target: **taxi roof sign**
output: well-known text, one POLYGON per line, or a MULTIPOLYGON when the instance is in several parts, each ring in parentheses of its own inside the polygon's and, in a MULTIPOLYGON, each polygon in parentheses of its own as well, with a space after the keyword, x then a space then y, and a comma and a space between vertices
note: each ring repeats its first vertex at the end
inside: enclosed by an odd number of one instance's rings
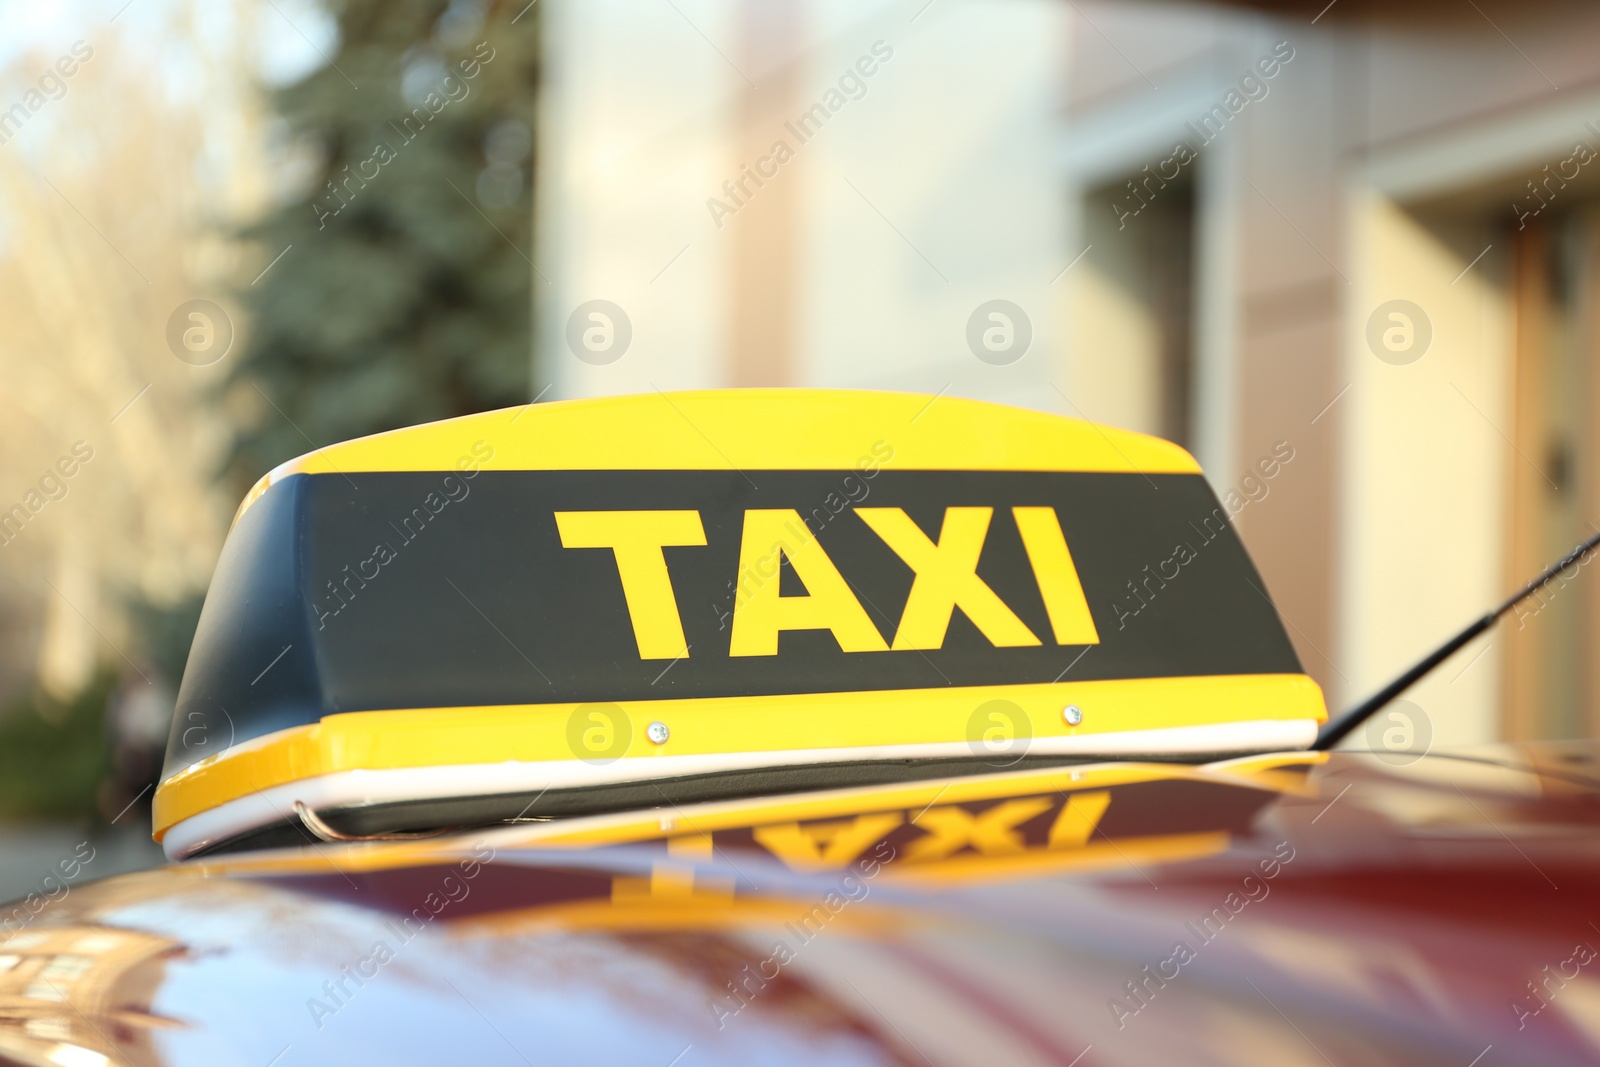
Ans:
POLYGON ((401 430, 321 449, 272 471, 245 498, 220 558, 184 677, 154 817, 170 856, 280 839, 299 802, 364 832, 520 817, 537 796, 540 814, 906 777, 908 760, 941 759, 1001 767, 1025 757, 1222 755, 1305 747, 1326 715, 1319 689, 1304 673, 1244 548, 1191 456, 1172 443, 1059 416, 946 397, 844 391, 756 390, 644 395, 520 407, 401 430))

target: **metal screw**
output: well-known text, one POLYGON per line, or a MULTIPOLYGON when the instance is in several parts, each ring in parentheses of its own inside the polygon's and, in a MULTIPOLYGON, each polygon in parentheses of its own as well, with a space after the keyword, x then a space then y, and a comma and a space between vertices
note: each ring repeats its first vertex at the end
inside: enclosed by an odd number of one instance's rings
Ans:
POLYGON ((1069 725, 1076 726, 1082 723, 1083 717, 1083 712, 1077 705, 1068 705, 1063 712, 1064 719, 1069 725))
POLYGON ((648 739, 656 745, 662 745, 669 739, 670 731, 666 724, 660 721, 656 721, 649 724, 646 731, 648 739))

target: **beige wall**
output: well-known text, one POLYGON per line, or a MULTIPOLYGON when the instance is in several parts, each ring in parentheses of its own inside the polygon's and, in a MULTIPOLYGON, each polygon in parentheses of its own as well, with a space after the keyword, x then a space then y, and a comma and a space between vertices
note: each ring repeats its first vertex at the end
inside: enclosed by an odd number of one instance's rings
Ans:
MULTIPOLYGON (((1600 47, 1600 7, 1566 2, 1488 6, 1493 18, 1436 4, 1374 9, 1344 5, 1314 26, 1297 8, 1279 15, 1230 5, 1085 3, 1069 63, 1064 175, 1074 197, 1112 174, 1134 171, 1215 97, 1274 41, 1289 40, 1296 57, 1200 156, 1197 234, 1197 452, 1220 491, 1279 439, 1292 443, 1296 455, 1262 503, 1250 505, 1237 520, 1307 667, 1339 706, 1359 699, 1489 607, 1507 591, 1506 534, 1509 500, 1512 334, 1507 284, 1511 195, 1545 163, 1564 158, 1600 115, 1592 58, 1600 47), (1400 296, 1424 306, 1436 331, 1429 354, 1411 367, 1384 364, 1367 347, 1365 323, 1377 305, 1400 296), (1462 270, 1491 242, 1496 246, 1457 282, 1462 270)), ((1149 424, 1148 324, 1136 299, 1112 284, 1127 250, 1097 246, 1076 281, 1065 333, 1074 346, 1113 345, 1124 358, 1073 372, 1087 406, 1127 425, 1149 424)), ((1474 644, 1414 694, 1443 742, 1485 741, 1498 735, 1500 649, 1474 644)), ((1105 230, 1086 216, 1081 233, 1105 230)))
POLYGON ((1341 76, 1338 43, 1256 14, 1200 5, 1137 5, 1083 4, 1083 23, 1074 39, 1063 150, 1069 196, 1077 199, 1076 234, 1092 247, 1072 285, 1066 363, 1079 405, 1092 417, 1136 429, 1154 430, 1153 309, 1139 299, 1140 277, 1129 275, 1143 216, 1121 229, 1099 190, 1169 156, 1180 139, 1198 153, 1186 171, 1195 185, 1192 446, 1219 492, 1233 487, 1281 441, 1295 449, 1295 458, 1237 519, 1307 669, 1335 694, 1341 690, 1334 608, 1338 409, 1317 417, 1339 392, 1340 314, 1346 298, 1337 115, 1332 104, 1341 76), (1186 124, 1198 121, 1284 40, 1295 52, 1255 99, 1207 144, 1186 124))
POLYGON ((1091 207, 1085 214, 1082 234, 1091 251, 1066 280, 1063 307, 1066 337, 1063 388, 1087 419, 1148 433, 1162 432, 1159 398, 1161 387, 1160 347, 1162 335, 1144 244, 1124 236, 1111 212, 1091 207))
POLYGON ((733 385, 804 385, 946 392, 1057 410, 1066 406, 1051 385, 1061 344, 1052 283, 1066 263, 1054 130, 1065 44, 1063 9, 1051 0, 1019 0, 978 7, 935 3, 922 12, 882 0, 684 0, 677 6, 633 0, 551 0, 545 12, 548 68, 542 97, 537 370, 549 398, 733 385), (967 347, 966 322, 978 305, 993 298, 1018 303, 1030 317, 1034 341, 1025 356, 1007 367, 980 362, 967 347), (597 297, 621 305, 633 324, 633 344, 618 361, 598 366, 573 357, 563 335, 574 307, 597 297), (891 57, 876 56, 866 89, 805 140, 785 125, 825 97, 880 41, 891 57), (715 219, 706 203, 780 139, 793 158, 730 215, 715 219))
MULTIPOLYGON (((1425 222, 1379 193, 1357 189, 1350 202, 1355 290, 1345 318, 1344 370, 1352 389, 1342 402, 1345 472, 1340 511, 1342 679, 1351 694, 1373 691, 1502 597, 1506 500, 1512 342, 1506 255, 1493 248, 1469 273, 1460 273, 1488 242, 1485 225, 1469 220, 1425 222), (1376 358, 1366 339, 1368 310, 1399 297, 1421 306, 1433 325, 1431 347, 1417 362, 1396 366, 1376 358)), ((1409 695, 1430 717, 1438 743, 1482 741, 1498 734, 1499 659, 1492 636, 1467 648, 1409 695)))
POLYGON ((725 383, 724 338, 731 296, 726 281, 734 246, 709 224, 705 202, 730 175, 728 142, 736 128, 738 78, 695 29, 733 49, 735 6, 722 0, 680 0, 681 15, 669 4, 644 5, 626 0, 595 0, 589 3, 555 2, 543 7, 546 69, 540 105, 535 297, 537 334, 536 392, 550 386, 545 399, 703 387, 725 383), (579 304, 598 298, 622 307, 633 325, 632 343, 621 358, 604 365, 580 361, 564 341, 568 317, 579 304))

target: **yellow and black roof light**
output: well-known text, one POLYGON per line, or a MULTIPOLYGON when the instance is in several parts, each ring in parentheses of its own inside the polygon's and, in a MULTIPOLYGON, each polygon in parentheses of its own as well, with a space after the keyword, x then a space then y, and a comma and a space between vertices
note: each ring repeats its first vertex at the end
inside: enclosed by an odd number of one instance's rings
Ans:
POLYGON ((1228 516, 1187 452, 1164 441, 1071 419, 954 398, 844 391, 764 390, 658 394, 535 405, 415 427, 320 449, 271 472, 247 496, 221 555, 183 681, 155 813, 156 833, 172 857, 287 839, 299 804, 351 832, 368 833, 932 775, 1027 760, 1144 757, 1194 759, 1308 746, 1326 715, 1319 688, 1305 675, 1228 516))

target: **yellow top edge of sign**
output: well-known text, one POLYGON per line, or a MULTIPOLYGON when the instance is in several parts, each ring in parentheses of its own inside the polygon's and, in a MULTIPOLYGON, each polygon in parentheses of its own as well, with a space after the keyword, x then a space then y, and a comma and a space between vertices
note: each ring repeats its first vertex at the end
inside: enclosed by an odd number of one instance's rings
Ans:
POLYGON ((468 463, 481 470, 738 470, 783 469, 844 470, 873 463, 890 469, 1048 471, 1132 473, 1200 473, 1200 467, 1185 449, 1159 438, 1039 411, 949 396, 852 390, 752 389, 649 393, 524 405, 381 433, 322 448, 281 465, 258 482, 239 509, 241 513, 271 485, 294 474, 452 470, 468 463))

